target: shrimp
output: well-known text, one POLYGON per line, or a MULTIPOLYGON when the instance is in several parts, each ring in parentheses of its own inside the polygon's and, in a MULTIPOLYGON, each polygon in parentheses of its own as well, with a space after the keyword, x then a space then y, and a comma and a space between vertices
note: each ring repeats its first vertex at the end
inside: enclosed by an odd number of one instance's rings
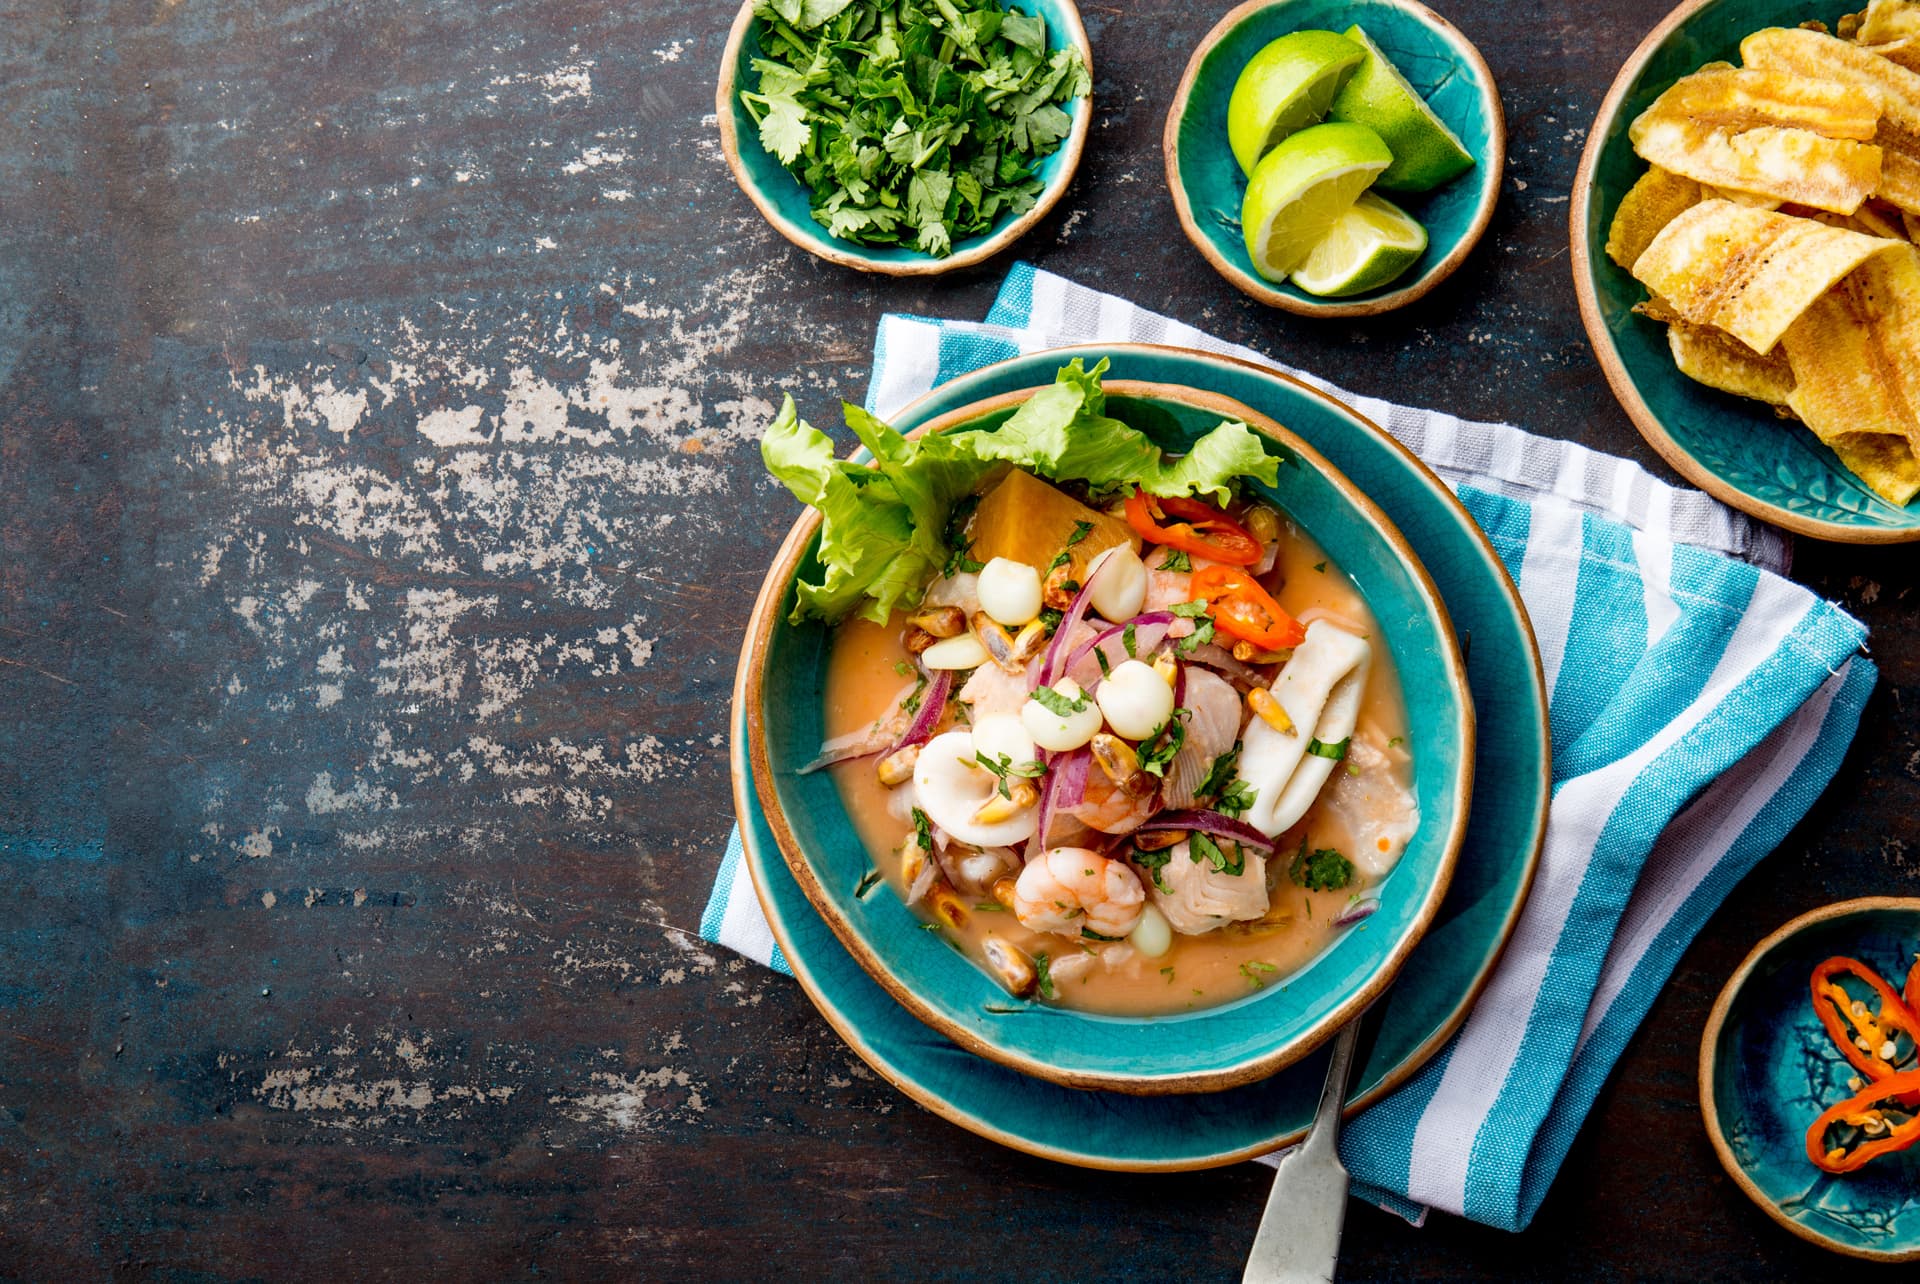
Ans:
POLYGON ((1087 848, 1056 847, 1026 865, 1015 883, 1013 908, 1020 923, 1031 930, 1076 935, 1084 928, 1105 937, 1124 937, 1138 924, 1146 894, 1135 872, 1123 861, 1111 860, 1087 848))
POLYGON ((1108 779, 1100 768, 1096 766, 1089 770, 1082 802, 1074 807, 1063 809, 1062 813, 1095 830, 1111 835, 1119 835, 1131 832, 1147 821, 1158 808, 1155 792, 1149 791, 1143 796, 1131 794, 1108 779))

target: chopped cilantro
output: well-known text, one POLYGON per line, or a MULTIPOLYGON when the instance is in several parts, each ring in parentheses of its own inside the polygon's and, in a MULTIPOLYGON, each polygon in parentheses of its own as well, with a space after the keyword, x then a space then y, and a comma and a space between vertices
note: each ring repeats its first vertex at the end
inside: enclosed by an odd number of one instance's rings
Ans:
POLYGON ((1167 966, 1159 969, 1160 974, 1167 978, 1167 982, 1170 986, 1175 978, 1175 968, 1172 966, 1167 966))
POLYGON ((1134 623, 1130 622, 1125 625, 1122 634, 1122 641, 1123 647, 1130 658, 1138 658, 1136 628, 1134 623))
POLYGON ((1209 604, 1205 599, 1197 599, 1173 605, 1169 609, 1176 617, 1195 618, 1206 614, 1209 604))
POLYGON ((913 664, 905 660, 899 660, 893 665, 895 673, 902 677, 914 677, 918 671, 913 664))
POLYGON ((1104 942, 1116 942, 1126 939, 1122 936, 1111 936, 1098 933, 1084 926, 1081 930, 1081 936, 1088 939, 1104 942))
POLYGON ((1190 558, 1186 552, 1180 550, 1168 548, 1166 552, 1166 556, 1158 569, 1177 572, 1188 572, 1192 570, 1190 558))
POLYGON ((1108 676, 1111 671, 1111 665, 1103 649, 1095 646, 1093 653, 1103 676, 1108 676))
POLYGON ((1044 627, 1050 635, 1057 631, 1064 619, 1064 611, 1048 607, 1043 607, 1039 616, 1044 627))
POLYGON ((1233 779, 1237 766, 1237 760, 1243 746, 1237 739, 1232 748, 1216 757, 1211 765, 1208 773, 1196 792, 1198 797, 1208 797, 1224 792, 1233 779))
POLYGON ((1043 998, 1052 999, 1058 997, 1051 975, 1048 953, 1039 953, 1034 958, 1038 992, 1043 998))
POLYGON ((1035 759, 1014 764, 1008 754, 976 754, 973 760, 974 764, 994 774, 998 779, 997 792, 1004 798, 1011 798, 1010 781, 1011 777, 1036 778, 1045 774, 1046 767, 1035 759))
POLYGON ((760 141, 809 191, 813 218, 836 237, 869 245, 902 245, 945 258, 956 241, 985 233, 1006 217, 1032 209, 1043 187, 1036 168, 1072 130, 1065 104, 1090 91, 1090 73, 1075 48, 1048 51, 1045 19, 1005 10, 994 0, 759 0, 761 55, 753 64, 757 76, 739 97, 758 127, 760 141))
POLYGON ((1190 835, 1189 852, 1190 860, 1195 863, 1206 862, 1215 870, 1231 876, 1240 876, 1245 870, 1245 851, 1239 843, 1233 843, 1234 856, 1231 862, 1222 848, 1211 836, 1196 830, 1190 835))
POLYGON ((915 829, 916 840, 924 852, 931 853, 934 849, 930 819, 922 809, 916 806, 912 810, 912 817, 915 829))
POLYGON ((856 899, 863 899, 872 888, 882 881, 883 875, 877 870, 869 870, 861 879, 857 885, 855 895, 856 899))
POLYGON ((1404 743, 1404 737, 1398 736, 1394 736, 1388 740, 1387 747, 1391 748, 1404 743))
POLYGON ((1030 698, 1055 715, 1064 718, 1086 710, 1091 702, 1091 697, 1084 692, 1071 699, 1052 686, 1039 686, 1031 692, 1030 698))
POLYGON ((1239 819, 1250 809, 1257 799, 1257 790, 1244 780, 1236 778, 1214 800, 1214 809, 1234 819, 1239 819))
POLYGON ((1006 912, 1006 907, 994 900, 976 902, 975 908, 977 912, 998 913, 1006 912))
MULTIPOLYGON (((1048 565, 1043 573, 1044 578, 1071 560, 1071 549, 1086 538, 1093 528, 1093 522, 1082 520, 1075 522, 1075 529, 1065 542, 1064 546, 1048 565)), ((1061 586, 1064 591, 1076 592, 1080 586, 1071 581, 1061 586)))
POLYGON ((1306 749, 1306 753, 1336 761, 1342 760, 1346 754, 1352 738, 1348 737, 1337 742, 1330 744, 1311 737, 1306 749))
MULTIPOLYGON (((1313 891, 1337 890, 1349 886, 1355 870, 1352 862, 1335 849, 1323 848, 1308 852, 1304 834, 1300 848, 1290 865, 1289 874, 1295 883, 1313 891)), ((1308 907, 1311 914, 1311 902, 1308 907)))
POLYGON ((1313 569, 1318 573, 1324 573, 1328 564, 1324 560, 1315 564, 1313 569))
POLYGON ((1171 847, 1153 851, 1135 850, 1132 856, 1133 862, 1148 871, 1153 882, 1161 891, 1172 894, 1173 890, 1163 879, 1162 871, 1170 860, 1171 847))
POLYGON ((1257 960, 1251 960, 1240 964, 1239 971, 1253 989, 1262 989, 1267 982, 1261 974, 1274 974, 1279 970, 1272 964, 1257 960))
POLYGON ((1139 756, 1141 771, 1164 778, 1168 768, 1178 754, 1185 741, 1186 732, 1185 721, 1191 714, 1188 709, 1176 707, 1167 722, 1151 737, 1140 745, 1139 756))
POLYGON ((1201 617, 1192 633, 1176 642, 1176 652, 1183 655, 1189 654, 1200 646, 1211 643, 1215 636, 1215 623, 1210 617, 1201 617))
POLYGON ((902 703, 902 709, 910 715, 918 713, 922 702, 922 696, 930 680, 923 672, 918 678, 915 688, 902 703))

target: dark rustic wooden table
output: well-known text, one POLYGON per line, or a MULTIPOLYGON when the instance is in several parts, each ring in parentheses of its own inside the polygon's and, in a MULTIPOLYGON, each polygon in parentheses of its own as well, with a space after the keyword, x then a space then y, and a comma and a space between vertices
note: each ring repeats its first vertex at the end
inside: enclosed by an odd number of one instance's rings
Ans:
MULTIPOLYGON (((0 19, 0 1066, 0 1277, 418 1275, 1236 1277, 1268 1185, 1259 1167, 1155 1178, 1084 1173, 1004 1151, 922 1112, 852 1057, 790 982, 701 944, 693 933, 729 823, 726 699, 738 635, 766 558, 796 506, 761 475, 754 437, 783 390, 824 422, 837 395, 861 396, 873 330, 883 311, 981 316, 1007 263, 928 283, 870 280, 820 264, 773 236, 727 176, 708 113, 730 5, 671 0, 635 4, 17 0, 0 19)), ((1074 189, 1017 253, 1365 390, 1514 422, 1659 465, 1610 398, 1576 320, 1564 228, 1573 166, 1605 84, 1663 4, 1461 4, 1449 8, 1497 73, 1513 133, 1508 178, 1493 229, 1461 273, 1422 305, 1370 323, 1313 323, 1256 307, 1217 279, 1177 232, 1157 153, 1163 113, 1188 50, 1224 5, 1087 5, 1097 60, 1096 124, 1074 189)), ((1800 545, 1795 574, 1870 622, 1883 679, 1839 781, 1709 925, 1613 1077, 1532 1230, 1518 1238, 1441 1216, 1423 1231, 1356 1205, 1345 1278, 1810 1278, 1839 1266, 1772 1225, 1725 1180, 1702 1135, 1692 1079, 1699 1027, 1715 990, 1751 942, 1797 911, 1844 896, 1920 889, 1920 600, 1915 552, 1800 545)))

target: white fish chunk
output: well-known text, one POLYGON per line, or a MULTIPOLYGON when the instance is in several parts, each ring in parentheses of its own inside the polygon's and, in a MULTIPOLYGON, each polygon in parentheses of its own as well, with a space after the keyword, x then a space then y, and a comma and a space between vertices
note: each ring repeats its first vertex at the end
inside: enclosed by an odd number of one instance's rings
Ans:
POLYGON ((1396 864, 1419 825, 1420 815, 1415 799, 1393 770, 1389 755, 1368 740, 1354 738, 1345 761, 1352 770, 1339 772, 1326 792, 1326 810, 1347 831, 1352 845, 1351 857, 1371 882, 1385 876, 1396 864))
POLYGON ((1208 776, 1216 758, 1230 750, 1239 734, 1242 706, 1237 690, 1223 678, 1190 664, 1184 668, 1185 689, 1182 703, 1189 711, 1182 748, 1168 768, 1161 794, 1161 806, 1168 808, 1189 808, 1196 804, 1196 791, 1208 776))
POLYGON ((1229 922, 1259 919, 1267 913, 1270 906, 1266 875, 1266 857, 1244 847, 1244 865, 1239 875, 1216 870, 1210 862, 1192 860, 1189 843, 1182 841, 1169 850, 1169 858, 1163 866, 1142 876, 1155 905, 1163 912, 1174 931, 1188 935, 1204 934, 1229 922))
POLYGON ((1254 792, 1256 800, 1243 819, 1272 838, 1298 822, 1318 796, 1337 764, 1335 759, 1307 753, 1313 739, 1330 746, 1352 737, 1370 665, 1371 648, 1366 640, 1322 618, 1307 626, 1306 638, 1276 678, 1270 690, 1292 722, 1294 730, 1283 734, 1258 717, 1248 723, 1237 774, 1254 792))

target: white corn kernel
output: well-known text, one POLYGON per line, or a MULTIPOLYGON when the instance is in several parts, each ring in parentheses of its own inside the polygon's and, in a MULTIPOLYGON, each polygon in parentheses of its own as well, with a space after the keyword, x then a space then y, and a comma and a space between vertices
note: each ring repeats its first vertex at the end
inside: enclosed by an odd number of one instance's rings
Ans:
POLYGON ((1084 707, 1067 714, 1057 713, 1031 697, 1020 709, 1020 721, 1037 746, 1053 752, 1066 752, 1087 744, 1100 729, 1103 721, 1101 710, 1095 701, 1087 697, 1077 682, 1068 676, 1053 685, 1051 691, 1069 704, 1084 700, 1084 707))
POLYGON ((988 662, 991 658, 981 641, 970 632, 936 642, 922 653, 920 659, 923 666, 930 670, 962 670, 975 668, 988 662))
POLYGON ((981 607, 995 621, 1010 628, 1017 628, 1036 618, 1042 606, 1042 587, 1039 572, 1033 566, 1006 558, 993 558, 979 573, 977 592, 981 607))
POLYGON ((1163 727, 1172 714, 1174 705, 1172 688, 1149 664, 1136 660, 1127 660, 1116 666, 1098 688, 1096 698, 1108 724, 1116 734, 1130 740, 1141 741, 1148 739, 1163 727))
POLYGON ((1087 582, 1092 585, 1090 601, 1094 611, 1109 621, 1123 622, 1140 613, 1148 587, 1148 574, 1144 563, 1129 545, 1122 544, 1102 553, 1089 564, 1087 582))
POLYGON ((1142 955, 1149 958, 1161 958, 1172 946, 1172 932, 1170 924, 1162 912, 1154 906, 1148 905, 1142 910, 1140 919, 1128 937, 1129 942, 1142 955))

